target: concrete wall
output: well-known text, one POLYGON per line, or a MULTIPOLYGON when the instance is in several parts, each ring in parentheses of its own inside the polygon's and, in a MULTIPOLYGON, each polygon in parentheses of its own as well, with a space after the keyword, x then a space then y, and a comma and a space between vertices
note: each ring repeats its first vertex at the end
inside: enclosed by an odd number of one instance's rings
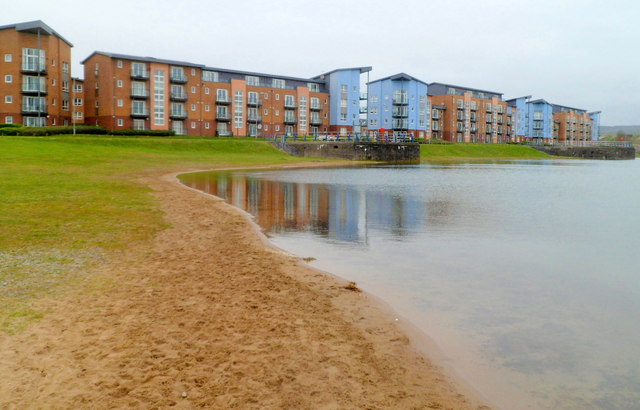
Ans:
POLYGON ((533 146, 533 148, 551 155, 557 156, 572 157, 587 159, 616 160, 631 160, 635 159, 636 153, 635 148, 631 147, 574 147, 552 146, 533 146))
POLYGON ((306 157, 316 157, 335 158, 351 160, 366 160, 390 162, 406 162, 419 161, 420 155, 420 146, 416 143, 399 143, 351 142, 274 142, 273 145, 293 156, 306 157))

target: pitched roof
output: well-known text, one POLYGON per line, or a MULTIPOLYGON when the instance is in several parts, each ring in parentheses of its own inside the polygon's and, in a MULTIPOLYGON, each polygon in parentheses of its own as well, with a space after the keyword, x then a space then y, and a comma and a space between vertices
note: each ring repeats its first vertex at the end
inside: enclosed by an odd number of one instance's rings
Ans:
POLYGON ((494 94, 503 96, 502 95, 504 94, 498 92, 479 89, 449 84, 445 83, 433 82, 428 84, 429 86, 434 85, 440 85, 448 87, 457 88, 466 90, 471 91, 486 93, 494 94))
POLYGON ((428 83, 425 82, 417 78, 412 76, 405 73, 400 73, 371 81, 368 84, 379 82, 387 80, 391 80, 393 81, 397 80, 416 81, 428 86, 428 83))
POLYGON ((14 28, 20 32, 26 32, 34 34, 40 33, 46 35, 54 35, 62 40, 70 46, 73 47, 73 44, 68 41, 57 32, 40 20, 32 21, 1 26, 0 25, 0 30, 14 28))
POLYGON ((312 77, 313 79, 317 79, 328 75, 338 71, 359 70, 361 74, 372 70, 372 66, 363 66, 361 67, 341 68, 332 70, 328 72, 312 77))

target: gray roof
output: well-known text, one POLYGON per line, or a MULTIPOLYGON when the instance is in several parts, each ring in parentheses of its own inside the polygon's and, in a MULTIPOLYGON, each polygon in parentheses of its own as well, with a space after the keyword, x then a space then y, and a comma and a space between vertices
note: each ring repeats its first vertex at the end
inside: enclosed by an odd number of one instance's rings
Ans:
POLYGON ((531 95, 527 95, 527 96, 518 97, 506 100, 506 102, 509 102, 514 101, 521 98, 529 99, 533 97, 531 95))
POLYGON ((115 53, 111 53, 99 51, 95 51, 81 62, 83 64, 94 55, 99 54, 107 56, 107 57, 125 60, 139 61, 153 63, 159 63, 180 66, 185 66, 202 68, 206 67, 204 65, 187 62, 173 60, 161 59, 151 57, 135 56, 115 53))
POLYGON ((318 83, 324 83, 324 81, 305 78, 285 76, 238 70, 210 67, 200 64, 174 60, 162 59, 151 57, 136 56, 98 51, 95 51, 81 62, 83 64, 94 55, 99 54, 107 56, 111 58, 126 60, 154 63, 159 63, 177 66, 183 66, 199 68, 209 71, 213 71, 237 74, 257 76, 290 80, 318 83))
POLYGON ((372 70, 372 66, 364 66, 360 67, 342 68, 332 70, 328 72, 312 77, 313 79, 317 79, 321 77, 323 77, 338 71, 359 70, 361 74, 365 72, 368 72, 372 70))
POLYGON ((537 103, 542 103, 552 105, 554 104, 549 103, 549 102, 543 99, 538 99, 536 100, 530 101, 528 102, 532 104, 537 103))
POLYGON ((557 104, 552 104, 554 108, 564 108, 573 110, 586 111, 584 112, 588 111, 585 109, 573 107, 565 106, 557 104))
POLYGON ((405 73, 400 73, 393 75, 389 76, 379 79, 371 81, 366 84, 370 84, 387 80, 404 80, 420 82, 421 83, 428 86, 428 83, 425 82, 417 78, 412 76, 405 73))
POLYGON ((0 30, 14 28, 20 32, 26 32, 34 34, 40 33, 46 35, 54 35, 62 40, 70 46, 73 47, 73 44, 71 43, 50 27, 40 20, 34 20, 34 21, 12 24, 8 25, 0 26, 0 30))
POLYGON ((502 96, 504 94, 498 92, 479 89, 467 87, 456 85, 444 83, 434 82, 428 84, 429 86, 434 85, 438 85, 455 88, 478 92, 494 94, 502 96))

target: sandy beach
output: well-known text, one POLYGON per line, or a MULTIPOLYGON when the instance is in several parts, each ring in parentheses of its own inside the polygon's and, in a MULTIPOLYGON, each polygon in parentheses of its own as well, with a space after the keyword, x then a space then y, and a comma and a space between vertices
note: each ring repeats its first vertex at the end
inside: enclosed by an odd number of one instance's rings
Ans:
POLYGON ((392 313, 373 297, 347 288, 348 282, 308 267, 301 258, 271 247, 247 215, 220 200, 179 185, 174 174, 145 176, 139 180, 153 189, 169 226, 151 241, 137 245, 95 269, 111 283, 99 292, 75 293, 40 303, 50 313, 18 335, 0 335, 0 408, 196 408, 399 408, 470 409, 487 408, 482 401, 416 349, 414 336, 400 329, 392 313))

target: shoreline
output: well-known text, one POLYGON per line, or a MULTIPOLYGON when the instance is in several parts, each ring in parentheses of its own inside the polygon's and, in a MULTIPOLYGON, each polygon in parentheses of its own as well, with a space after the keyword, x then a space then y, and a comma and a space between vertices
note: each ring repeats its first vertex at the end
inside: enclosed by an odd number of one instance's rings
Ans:
MULTIPOLYGON (((0 407, 22 407, 46 404, 53 407, 124 407, 190 407, 364 408, 487 408, 482 400, 444 371, 442 366, 415 348, 416 336, 395 323, 391 308, 375 296, 344 290, 345 280, 303 264, 300 258, 275 249, 248 214, 226 203, 176 182, 176 174, 155 171, 133 178, 151 189, 168 225, 150 240, 113 255, 109 262, 91 270, 94 275, 110 279, 110 286, 40 302, 51 313, 19 334, 0 337, 0 407)), ((303 163, 283 166, 237 167, 242 169, 309 167, 303 163)), ((341 166, 347 163, 318 163, 311 166, 341 166)))
MULTIPOLYGON (((364 304, 377 311, 386 322, 396 327, 402 335, 408 338, 408 343, 416 352, 427 360, 444 369, 444 374, 447 378, 447 382, 479 408, 498 408, 495 403, 491 402, 474 386, 472 381, 466 378, 455 368, 439 345, 424 331, 402 316, 382 297, 364 290, 360 289, 364 304)), ((336 280, 343 286, 349 283, 349 279, 312 266, 304 261, 304 256, 295 255, 275 245, 269 238, 262 227, 255 221, 255 217, 250 213, 229 203, 217 196, 188 186, 182 183, 179 178, 181 175, 202 172, 257 170, 292 169, 355 166, 359 165, 352 162, 345 163, 329 163, 310 166, 294 164, 285 166, 222 168, 172 173, 165 176, 183 188, 205 196, 223 204, 239 214, 250 224, 254 232, 260 239, 263 245, 296 259, 304 268, 312 270, 336 280)))

